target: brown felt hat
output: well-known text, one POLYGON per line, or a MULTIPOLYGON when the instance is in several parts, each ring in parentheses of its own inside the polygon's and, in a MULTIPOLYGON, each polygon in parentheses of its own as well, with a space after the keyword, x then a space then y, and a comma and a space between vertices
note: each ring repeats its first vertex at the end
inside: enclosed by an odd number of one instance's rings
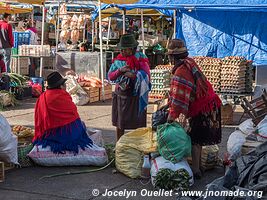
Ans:
POLYGON ((179 39, 174 39, 170 41, 168 45, 168 50, 167 54, 169 55, 182 54, 188 52, 188 51, 183 40, 179 39))

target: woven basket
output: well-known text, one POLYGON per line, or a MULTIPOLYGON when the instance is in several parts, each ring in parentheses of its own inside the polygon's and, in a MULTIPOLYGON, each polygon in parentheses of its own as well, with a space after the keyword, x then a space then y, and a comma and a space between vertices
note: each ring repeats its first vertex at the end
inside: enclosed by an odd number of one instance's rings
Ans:
POLYGON ((33 146, 32 144, 21 144, 19 145, 18 146, 18 161, 21 167, 28 167, 33 165, 33 163, 28 156, 27 156, 30 151, 32 150, 33 146))

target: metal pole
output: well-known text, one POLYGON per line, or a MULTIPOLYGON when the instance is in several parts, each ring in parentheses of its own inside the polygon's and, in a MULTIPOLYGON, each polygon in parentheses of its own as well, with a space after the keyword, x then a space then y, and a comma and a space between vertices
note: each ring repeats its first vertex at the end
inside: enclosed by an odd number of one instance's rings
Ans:
POLYGON ((58 52, 58 48, 59 36, 59 29, 60 15, 60 11, 59 13, 60 7, 60 0, 58 0, 58 8, 57 15, 56 30, 56 34, 55 32, 56 36, 56 54, 58 52))
POLYGON ((93 20, 92 21, 92 53, 94 50, 94 36, 95 30, 94 26, 95 24, 93 20))
POLYGON ((100 45, 100 61, 101 73, 102 89, 103 101, 105 101, 105 96, 104 81, 104 76, 103 61, 103 48, 102 33, 102 25, 101 27, 102 23, 101 24, 102 20, 101 7, 101 0, 99 0, 99 29, 100 45))
POLYGON ((107 45, 107 49, 108 48, 110 35, 111 23, 111 17, 109 17, 108 28, 107 40, 107 44, 106 42, 107 45))
POLYGON ((144 22, 143 13, 143 9, 141 9, 141 22, 142 36, 143 49, 143 53, 145 54, 145 50, 144 37, 144 22))
POLYGON ((123 12, 123 34, 127 33, 126 32, 126 10, 124 7, 123 12))
POLYGON ((177 10, 174 10, 174 17, 173 15, 174 23, 173 35, 173 39, 177 38, 176 37, 176 32, 177 18, 177 10))
MULTIPOLYGON (((43 52, 44 39, 44 32, 45 18, 45 7, 43 4, 42 9, 42 32, 41 43, 41 47, 43 53, 44 51, 43 52)), ((43 57, 41 57, 40 62, 40 77, 42 77, 43 65, 43 57)))

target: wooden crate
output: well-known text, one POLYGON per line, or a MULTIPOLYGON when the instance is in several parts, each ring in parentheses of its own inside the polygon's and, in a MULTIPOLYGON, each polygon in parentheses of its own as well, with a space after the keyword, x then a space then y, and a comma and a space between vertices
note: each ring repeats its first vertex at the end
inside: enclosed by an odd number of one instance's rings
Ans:
MULTIPOLYGON (((112 98, 112 85, 108 85, 104 87, 105 100, 113 99, 112 98)), ((103 97, 103 92, 101 87, 99 90, 99 99, 100 101, 104 100, 103 97)))
POLYGON ((5 169, 4 165, 4 162, 1 162, 0 160, 0 182, 4 182, 5 176, 5 172, 4 167, 5 169))
POLYGON ((87 93, 89 97, 89 103, 91 103, 99 101, 99 88, 85 87, 83 87, 84 91, 87 92, 87 93))
POLYGON ((27 58, 15 58, 14 56, 11 60, 11 65, 10 65, 11 67, 10 68, 12 73, 17 73, 23 75, 28 75, 29 73, 29 59, 27 58))

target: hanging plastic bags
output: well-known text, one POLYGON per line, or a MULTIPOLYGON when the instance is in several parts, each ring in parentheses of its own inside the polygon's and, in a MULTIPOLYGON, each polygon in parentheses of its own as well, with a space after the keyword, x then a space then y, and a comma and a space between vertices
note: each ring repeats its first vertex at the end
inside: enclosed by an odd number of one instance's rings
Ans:
POLYGON ((174 123, 168 123, 158 126, 157 133, 158 150, 161 155, 166 159, 174 163, 177 163, 182 160, 182 159, 191 155, 191 141, 190 137, 181 126, 176 122, 172 122, 174 123))
POLYGON ((155 138, 153 134, 151 128, 139 128, 122 136, 116 145, 116 151, 115 155, 116 167, 120 172, 131 178, 136 178, 140 177, 141 173, 141 169, 143 161, 143 155, 151 152, 155 152, 156 150, 156 136, 155 138))

